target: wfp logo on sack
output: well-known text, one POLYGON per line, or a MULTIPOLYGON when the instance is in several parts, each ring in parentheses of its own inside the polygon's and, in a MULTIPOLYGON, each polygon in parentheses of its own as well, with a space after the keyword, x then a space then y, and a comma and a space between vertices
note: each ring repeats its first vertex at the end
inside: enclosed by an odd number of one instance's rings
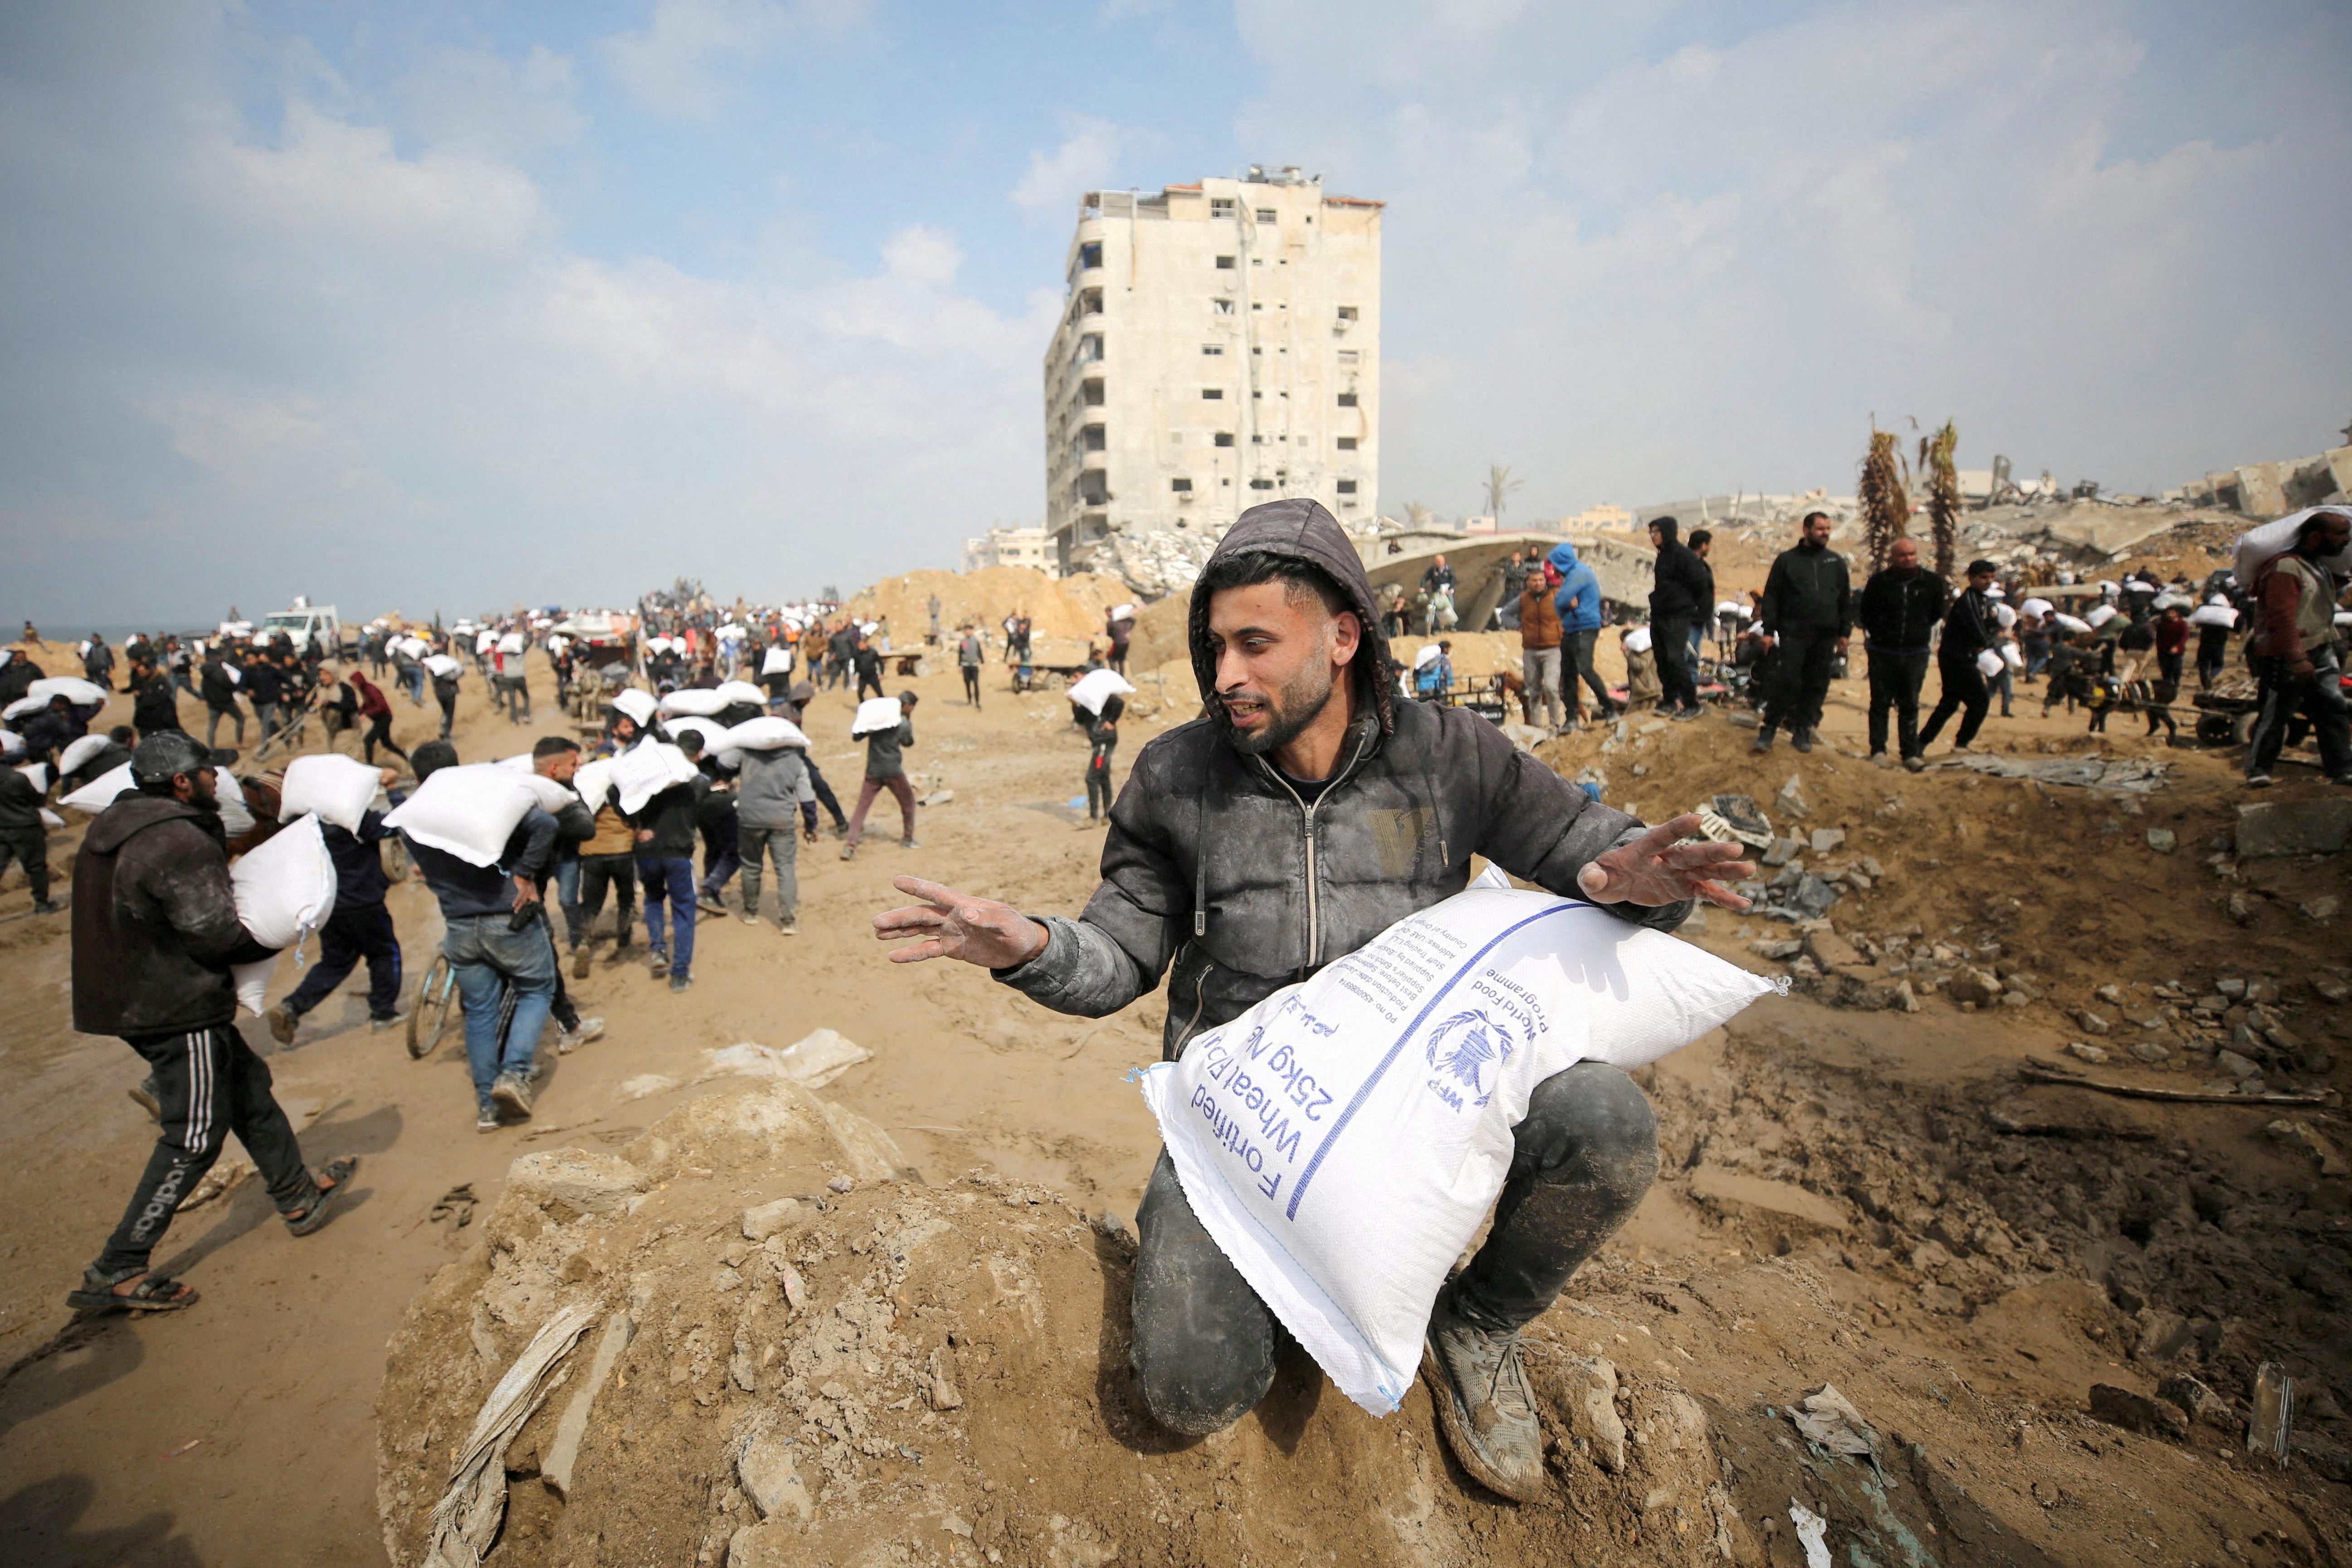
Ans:
POLYGON ((1481 1110, 1490 1102, 1501 1065, 1520 1045, 1508 1028, 1492 1019, 1483 1010, 1475 1009, 1455 1013, 1433 1027, 1425 1042, 1425 1058, 1437 1075, 1428 1080, 1427 1088, 1452 1109, 1459 1113, 1466 1103, 1481 1110))

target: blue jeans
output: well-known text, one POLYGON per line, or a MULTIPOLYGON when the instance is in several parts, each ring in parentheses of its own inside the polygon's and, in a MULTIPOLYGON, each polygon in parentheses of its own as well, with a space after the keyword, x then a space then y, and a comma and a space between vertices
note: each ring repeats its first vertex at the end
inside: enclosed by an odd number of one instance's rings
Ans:
POLYGON ((570 946, 577 947, 585 936, 581 905, 582 893, 582 867, 577 856, 566 856, 556 861, 554 870, 558 905, 563 915, 570 946))
POLYGON ((529 1078, 534 1065, 538 1040, 550 1015, 556 988, 555 952, 543 920, 535 920, 520 931, 510 929, 509 917, 502 914, 458 917, 448 922, 442 948, 453 966, 465 1015, 467 1053, 480 1111, 491 1113, 490 1090, 502 1072, 529 1078))
POLYGON ((644 890, 645 917, 651 946, 670 952, 669 972, 673 977, 690 976, 696 919, 696 885, 691 857, 638 856, 638 875, 644 890), (665 903, 675 918, 676 940, 674 948, 666 939, 665 903))

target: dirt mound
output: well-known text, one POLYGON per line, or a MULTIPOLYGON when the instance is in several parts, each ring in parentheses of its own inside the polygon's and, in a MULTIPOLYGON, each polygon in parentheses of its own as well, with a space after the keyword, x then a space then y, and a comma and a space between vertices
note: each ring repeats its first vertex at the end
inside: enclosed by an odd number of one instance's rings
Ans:
MULTIPOLYGON (((895 1154, 871 1125, 782 1082, 689 1103, 615 1155, 568 1149, 524 1156, 470 1255, 436 1276, 394 1336, 379 1407, 380 1508, 393 1561, 424 1562, 436 1503, 493 1388, 551 1324, 576 1338, 541 1403, 504 1447, 474 1543, 518 1564, 663 1562, 786 1563, 1238 1563, 1266 1561, 1586 1563, 1638 1542, 1645 1562, 1764 1562, 1756 1523, 1784 1505, 1794 1475, 1753 1414, 1728 1413, 1685 1390, 1670 1367, 1619 1366, 1580 1343, 1604 1312, 1581 1301, 1539 1324, 1529 1353, 1559 1488, 1526 1509, 1502 1505, 1460 1476, 1435 1437, 1425 1392, 1378 1422, 1328 1391, 1311 1362, 1294 1353, 1262 1409, 1225 1434, 1199 1442, 1172 1438, 1140 1413, 1127 1368, 1128 1235, 1044 1189, 973 1176, 938 1188, 885 1172, 895 1154), (1727 1464, 1727 1443, 1755 1457, 1727 1464)), ((1591 1298, 1618 1310, 1641 1305, 1622 1264, 1598 1265, 1591 1298)), ((1916 1492, 1896 1505, 1929 1525, 1940 1517, 1916 1492)))
POLYGON ((1037 637, 1084 637, 1102 633, 1106 610, 1138 599, 1134 591, 1117 578, 1082 573, 1058 580, 1029 567, 994 567, 966 573, 926 570, 887 579, 858 592, 847 605, 860 618, 887 618, 895 643, 901 646, 919 643, 929 627, 928 601, 935 594, 941 602, 940 623, 944 639, 968 617, 996 637, 1004 616, 1017 612, 1028 614, 1037 637))

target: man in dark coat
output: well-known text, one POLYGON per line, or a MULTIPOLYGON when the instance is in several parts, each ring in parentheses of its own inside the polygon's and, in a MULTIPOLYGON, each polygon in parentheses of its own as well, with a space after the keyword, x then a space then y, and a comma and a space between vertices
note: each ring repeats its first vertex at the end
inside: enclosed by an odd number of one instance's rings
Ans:
POLYGON ((192 1304, 197 1295, 184 1283, 148 1276, 148 1261, 177 1207, 217 1159, 227 1134, 236 1134, 290 1231, 306 1236, 324 1223, 331 1203, 346 1190, 356 1160, 339 1159, 316 1174, 305 1166, 293 1128, 272 1095, 270 1071, 233 1026, 237 1002, 229 967, 271 956, 247 932, 236 913, 215 789, 215 770, 207 754, 184 733, 171 730, 143 740, 131 759, 135 788, 94 820, 77 856, 72 915, 72 1003, 78 1031, 122 1037, 151 1067, 163 1130, 119 1227, 68 1301, 83 1310, 167 1311, 192 1304))
POLYGON ((1648 523, 1649 537, 1656 552, 1650 603, 1653 655, 1656 658, 1663 695, 1661 708, 1678 719, 1696 719, 1705 711, 1697 700, 1690 643, 1692 626, 1713 613, 1714 582, 1711 570, 1700 557, 1678 540, 1678 521, 1674 517, 1660 517, 1648 523))
POLYGON ((1905 767, 1916 772, 1925 768, 1918 730, 1918 699, 1929 660, 1931 637, 1944 613, 1949 591, 1943 578, 1921 567, 1917 541, 1904 537, 1890 545, 1886 567, 1870 579, 1860 595, 1858 617, 1864 634, 1869 664, 1869 743, 1872 761, 1887 765, 1888 712, 1895 714, 1900 759, 1905 767))
MULTIPOLYGON (((1188 633, 1207 713, 1145 745, 1112 810, 1100 884, 1081 917, 1037 916, 912 876, 894 883, 925 903, 877 916, 879 938, 908 942, 894 961, 950 956, 990 967, 998 978, 1054 1010, 1088 1017, 1116 1012, 1170 976, 1164 1055, 1369 942, 1396 921, 1463 891, 1474 852, 1549 890, 1670 930, 1698 895, 1736 909, 1747 903, 1714 880, 1752 874, 1732 845, 1679 843, 1698 823, 1687 816, 1655 830, 1591 800, 1469 710, 1400 697, 1364 568, 1335 518, 1310 499, 1252 507, 1227 534, 1192 590, 1188 633)), ((1633 1209, 1656 1171, 1655 1120, 1642 1092, 1616 1067, 1585 1061, 1541 1082, 1532 1097, 1488 1242, 1437 1300, 1427 1335, 1442 1429, 1467 1471, 1502 1494, 1524 1500, 1543 1486, 1539 1437, 1518 1348, 1518 1334, 1633 1209)), ((1281 1337, 1269 1310, 1224 1256, 1196 1216, 1163 1152, 1139 1210, 1131 1354, 1145 1406, 1163 1426, 1192 1434, 1220 1430, 1255 1405, 1271 1384, 1281 1337)))
POLYGON ((1796 750, 1811 752, 1836 659, 1846 652, 1853 618, 1850 575, 1845 559, 1827 547, 1832 525, 1826 514, 1815 510, 1801 520, 1800 543, 1778 556, 1769 570, 1758 612, 1767 650, 1777 652, 1775 679, 1752 751, 1769 751, 1777 728, 1788 727, 1796 750))

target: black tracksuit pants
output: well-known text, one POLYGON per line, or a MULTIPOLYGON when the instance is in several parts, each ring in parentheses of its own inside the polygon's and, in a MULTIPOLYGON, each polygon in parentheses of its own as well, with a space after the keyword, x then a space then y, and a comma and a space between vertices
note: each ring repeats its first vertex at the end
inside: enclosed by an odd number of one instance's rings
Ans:
POLYGON ((37 902, 45 903, 48 900, 50 877, 47 853, 47 829, 37 826, 31 829, 0 832, 0 872, 5 872, 12 860, 23 866, 32 895, 37 902))
POLYGON ((1689 615, 1654 615, 1652 621, 1652 647, 1658 672, 1664 705, 1680 709, 1698 706, 1689 644, 1689 633, 1692 619, 1689 615))
POLYGON ((1777 634, 1779 644, 1775 689, 1766 707, 1763 722, 1767 728, 1785 728, 1793 732, 1817 729, 1832 674, 1838 633, 1831 629, 1792 631, 1777 634))
POLYGON ((319 1196, 289 1121, 274 1098, 270 1071, 230 1023, 204 1029, 126 1040, 150 1065, 162 1109, 160 1134, 121 1222, 90 1271, 108 1285, 145 1270, 179 1204, 215 1163, 228 1134, 235 1133, 253 1160, 279 1213, 305 1210, 319 1196))
POLYGON ((1938 651, 1937 664, 1941 688, 1938 701, 1919 737, 1920 747, 1932 743, 1946 723, 1956 712, 1962 716, 1954 737, 1956 746, 1967 747, 1974 740, 1988 715, 1991 692, 1971 653, 1953 655, 1938 651))
POLYGON ((1906 758, 1920 755, 1918 711, 1919 696, 1931 656, 1927 649, 1887 650, 1868 649, 1869 706, 1868 720, 1869 748, 1874 757, 1887 750, 1889 709, 1895 713, 1900 757, 1906 758))
POLYGON ((298 1017, 307 1014, 341 985, 364 956, 369 966, 369 1015, 373 1019, 394 1018, 402 982, 402 953, 393 919, 383 902, 353 906, 338 905, 320 930, 320 949, 318 960, 282 1004, 298 1017))

